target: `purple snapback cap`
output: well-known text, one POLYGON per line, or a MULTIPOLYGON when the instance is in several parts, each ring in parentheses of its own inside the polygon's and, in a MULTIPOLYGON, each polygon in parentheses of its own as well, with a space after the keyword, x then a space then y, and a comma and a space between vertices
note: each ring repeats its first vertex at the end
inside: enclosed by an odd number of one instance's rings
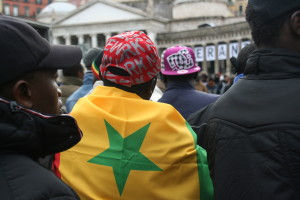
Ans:
POLYGON ((162 68, 161 69, 161 73, 164 75, 183 75, 195 73, 200 71, 201 69, 197 64, 195 59, 195 55, 193 49, 189 47, 183 46, 174 46, 165 50, 162 54, 161 60, 161 64, 162 68))

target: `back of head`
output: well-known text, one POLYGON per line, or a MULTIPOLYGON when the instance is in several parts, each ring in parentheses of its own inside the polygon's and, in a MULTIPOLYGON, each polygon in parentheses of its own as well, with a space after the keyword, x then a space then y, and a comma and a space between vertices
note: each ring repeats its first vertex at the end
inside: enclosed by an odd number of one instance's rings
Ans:
POLYGON ((78 64, 78 65, 65 69, 63 69, 63 76, 74 77, 78 77, 79 79, 79 74, 82 74, 84 70, 84 69, 81 63, 78 64))
POLYGON ((86 53, 86 54, 83 59, 83 62, 86 68, 89 70, 91 69, 94 59, 96 58, 99 53, 103 52, 103 49, 99 48, 93 48, 89 49, 86 53))
POLYGON ((215 82, 215 79, 211 76, 209 76, 208 79, 207 86, 214 86, 215 82))
POLYGON ((140 31, 133 31, 120 34, 109 38, 104 49, 103 54, 102 63, 100 67, 100 71, 104 84, 103 85, 116 87, 126 91, 135 93, 145 99, 150 98, 152 91, 155 85, 156 78, 160 70, 160 61, 157 50, 154 44, 146 34, 140 31))
POLYGON ((238 70, 237 68, 237 73, 243 73, 245 70, 245 66, 246 68, 247 61, 252 52, 256 49, 256 46, 254 44, 250 44, 246 46, 240 51, 240 53, 238 55, 237 62, 238 70))
POLYGON ((263 46, 272 46, 276 43, 279 36, 282 30, 283 25, 286 20, 289 19, 293 12, 300 9, 300 0, 249 0, 248 5, 246 11, 246 19, 251 27, 253 40, 258 47, 263 46))
POLYGON ((200 71, 200 78, 202 82, 207 82, 208 76, 208 74, 207 73, 202 71, 201 73, 200 71))
POLYGON ((250 45, 246 45, 239 53, 237 58, 233 57, 230 60, 237 74, 239 74, 244 73, 247 62, 248 59, 251 54, 256 48, 257 47, 253 44, 248 44, 250 45))
POLYGON ((92 64, 92 65, 91 69, 96 79, 97 80, 101 80, 102 78, 101 79, 100 67, 102 63, 103 55, 103 50, 97 54, 92 64))
POLYGON ((178 80, 178 81, 183 80, 189 80, 197 77, 197 73, 202 69, 197 65, 195 58, 195 55, 193 49, 189 47, 183 46, 172 46, 164 51, 161 56, 162 60, 161 64, 162 66, 161 72, 167 79, 175 81, 178 80))

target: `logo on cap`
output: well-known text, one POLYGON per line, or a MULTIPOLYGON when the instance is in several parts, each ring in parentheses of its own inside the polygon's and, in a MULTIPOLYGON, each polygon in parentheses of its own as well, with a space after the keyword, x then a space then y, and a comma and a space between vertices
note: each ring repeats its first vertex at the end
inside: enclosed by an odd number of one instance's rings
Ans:
POLYGON ((167 60, 169 64, 173 71, 177 71, 192 68, 194 65, 194 63, 192 58, 187 49, 181 49, 176 53, 172 54, 167 57, 167 60))
POLYGON ((200 71, 201 68, 198 66, 195 60, 195 55, 193 49, 185 46, 174 46, 165 50, 162 55, 162 74, 167 75, 181 75, 193 73, 200 71))

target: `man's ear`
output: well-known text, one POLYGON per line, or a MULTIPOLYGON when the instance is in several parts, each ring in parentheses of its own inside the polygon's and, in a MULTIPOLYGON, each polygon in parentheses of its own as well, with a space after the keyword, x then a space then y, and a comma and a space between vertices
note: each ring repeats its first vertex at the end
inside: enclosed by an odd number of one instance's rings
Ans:
POLYGON ((27 81, 23 80, 18 80, 14 85, 12 89, 12 95, 14 100, 21 105, 26 107, 31 108, 33 105, 32 97, 32 93, 30 89, 29 84, 27 81))
POLYGON ((290 19, 291 26, 295 34, 298 34, 296 35, 300 36, 300 11, 297 11, 293 13, 290 19))

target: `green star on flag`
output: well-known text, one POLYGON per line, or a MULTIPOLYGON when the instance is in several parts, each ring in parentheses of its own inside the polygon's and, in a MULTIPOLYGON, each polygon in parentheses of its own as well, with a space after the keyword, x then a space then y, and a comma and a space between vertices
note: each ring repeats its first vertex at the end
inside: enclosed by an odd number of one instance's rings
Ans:
POLYGON ((162 171, 162 169, 157 166, 140 152, 139 151, 144 140, 146 134, 150 125, 150 123, 136 131, 130 135, 125 138, 122 137, 117 130, 112 127, 105 119, 104 119, 109 139, 109 148, 104 151, 88 161, 88 162, 100 165, 109 166, 113 168, 115 178, 118 188, 120 196, 121 196, 126 183, 128 177, 131 170, 150 171, 162 171))

